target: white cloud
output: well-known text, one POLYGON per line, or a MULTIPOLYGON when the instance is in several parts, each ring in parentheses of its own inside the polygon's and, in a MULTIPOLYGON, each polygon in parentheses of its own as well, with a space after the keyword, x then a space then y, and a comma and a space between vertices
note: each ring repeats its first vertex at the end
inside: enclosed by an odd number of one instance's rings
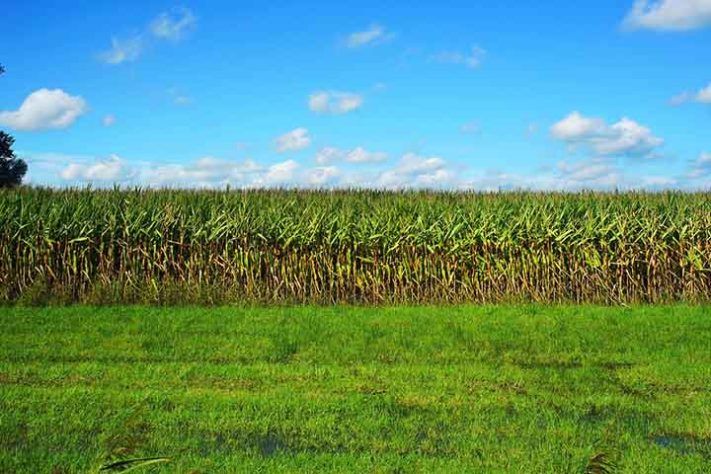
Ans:
POLYGON ((277 152, 282 153, 290 151, 298 151, 307 148, 311 143, 311 139, 308 130, 304 128, 297 128, 279 137, 275 141, 275 145, 277 152))
POLYGON ((412 187, 417 188, 443 188, 453 185, 455 180, 455 174, 447 169, 447 162, 443 159, 439 157, 425 157, 417 155, 413 153, 406 153, 395 167, 384 171, 379 175, 375 183, 377 187, 381 187, 393 189, 406 188, 412 187))
POLYGON ((592 135, 597 135, 604 134, 607 126, 603 120, 598 118, 591 118, 585 117, 577 111, 570 114, 565 118, 552 126, 551 131, 552 135, 559 140, 572 141, 583 139, 592 135))
POLYGON ((306 174, 306 184, 315 187, 321 187, 334 184, 336 179, 340 176, 340 172, 336 166, 329 166, 327 167, 319 167, 308 170, 306 174))
POLYGON ((32 176, 33 183, 48 184, 60 177, 64 185, 90 183, 95 186, 112 185, 189 188, 212 188, 229 186, 242 189, 283 187, 294 188, 318 188, 423 189, 496 191, 521 189, 534 190, 574 191, 585 189, 604 190, 644 189, 649 190, 672 189, 708 189, 711 184, 711 153, 703 153, 691 163, 687 175, 651 175, 640 172, 639 168, 621 167, 612 156, 560 162, 554 167, 526 173, 458 169, 439 156, 419 156, 409 152, 390 168, 368 167, 340 169, 333 165, 304 168, 294 160, 265 165, 252 160, 234 161, 207 156, 190 163, 177 163, 161 164, 146 162, 127 162, 116 156, 101 160, 90 157, 44 154, 23 156, 38 174, 32 176))
POLYGON ((625 185, 625 176, 613 161, 607 158, 594 158, 594 159, 571 162, 564 161, 557 164, 556 169, 527 174, 521 174, 490 171, 467 181, 460 187, 490 192, 502 190, 567 191, 576 191, 584 189, 609 190, 621 188, 625 185))
POLYGON ((73 124, 76 119, 87 111, 88 107, 84 99, 78 96, 72 96, 60 89, 41 89, 32 93, 26 98, 17 111, 6 111, 0 112, 0 124, 5 125, 19 131, 31 131, 45 129, 56 129, 65 128, 73 124))
POLYGON ((331 147, 325 147, 318 151, 316 155, 315 160, 317 164, 322 165, 328 164, 342 159, 346 155, 343 151, 337 148, 331 147))
POLYGON ((102 119, 102 123, 105 127, 109 127, 113 126, 116 122, 116 119, 114 115, 110 114, 105 116, 102 119))
POLYGON ((672 188, 678 186, 679 182, 676 178, 665 176, 658 176, 651 175, 647 176, 643 176, 639 177, 638 183, 642 189, 667 189, 672 188))
POLYGON ((240 161, 229 161, 207 156, 197 160, 192 164, 174 164, 149 166, 143 171, 142 180, 152 186, 174 186, 199 187, 210 187, 221 184, 233 184, 242 185, 250 182, 263 172, 263 168, 252 160, 240 161))
POLYGON ((373 45, 382 43, 391 39, 395 36, 386 30, 385 28, 377 24, 373 24, 366 30, 350 34, 346 40, 346 46, 349 48, 357 48, 369 45, 373 45))
POLYGON ((702 153, 696 161, 696 164, 701 166, 705 166, 711 168, 711 153, 702 153))
POLYGON ((709 83, 706 87, 700 90, 696 95, 695 100, 698 102, 706 104, 711 104, 711 83, 709 83))
POLYGON ((111 65, 117 65, 126 62, 131 62, 137 60, 140 56, 143 50, 143 41, 141 36, 137 35, 124 40, 121 40, 115 37, 111 40, 112 45, 111 49, 99 54, 99 59, 104 62, 111 65))
POLYGON ((711 153, 705 152, 700 154, 696 160, 692 161, 690 169, 687 177, 691 179, 698 179, 708 177, 709 181, 708 185, 711 185, 711 153))
POLYGON ((668 31, 676 31, 689 30, 711 25, 711 0, 658 0, 651 2, 647 0, 635 0, 634 5, 624 21, 623 26, 630 29, 646 29, 668 31))
POLYGON ((267 187, 292 184, 295 180, 299 165, 294 159, 267 166, 261 165, 252 160, 238 161, 223 160, 209 156, 201 158, 190 164, 147 165, 142 174, 141 181, 151 186, 163 187, 168 186, 177 187, 206 188, 230 185, 242 188, 267 187))
POLYGON ((388 156, 387 153, 381 152, 370 152, 362 147, 359 147, 354 149, 347 153, 345 157, 345 161, 352 163, 366 163, 381 162, 387 160, 388 156))
POLYGON ((149 26, 147 32, 139 34, 123 39, 116 37, 111 38, 111 48, 98 55, 99 60, 107 64, 114 65, 135 61, 140 57, 150 40, 149 36, 164 40, 177 41, 181 39, 187 31, 195 27, 197 19, 188 8, 177 8, 169 12, 161 13, 149 26))
POLYGON ((448 64, 463 65, 469 68, 474 69, 478 68, 481 64, 486 55, 486 51, 478 46, 473 46, 469 52, 465 53, 448 51, 440 52, 432 57, 433 60, 442 63, 448 64))
POLYGON ((60 177, 65 180, 69 181, 108 182, 116 182, 124 180, 129 177, 130 173, 126 164, 118 155, 111 155, 108 159, 97 161, 93 163, 71 163, 60 172, 60 177))
POLYGON ((711 104, 711 82, 707 86, 694 93, 687 91, 685 91, 671 98, 669 102, 670 105, 675 106, 681 105, 685 103, 692 102, 696 102, 704 104, 711 104))
POLYGON ((582 145, 590 148, 597 154, 603 156, 624 156, 653 157, 655 150, 663 144, 664 140, 652 134, 651 130, 626 117, 611 125, 599 118, 588 118, 577 112, 573 112, 551 127, 551 133, 554 138, 565 142, 572 147, 582 145))
POLYGON ((291 181, 294 177, 294 173, 299 166, 297 162, 293 160, 290 160, 272 165, 268 168, 264 176, 264 184, 283 184, 291 181))
POLYGON ((362 107, 364 100, 362 96, 354 93, 344 92, 337 92, 333 91, 329 92, 321 91, 312 94, 309 98, 308 104, 311 111, 316 113, 340 115, 354 111, 362 107))
POLYGON ((197 19, 189 9, 185 8, 178 8, 170 12, 166 12, 162 13, 151 23, 150 28, 151 33, 157 38, 175 41, 179 40, 187 30, 195 27, 197 19))
POLYGON ((384 152, 371 152, 362 147, 358 147, 352 150, 348 151, 341 150, 333 147, 324 147, 316 155, 315 160, 317 164, 322 165, 333 163, 337 161, 343 161, 358 164, 382 162, 388 160, 388 154, 384 152))
POLYGON ((572 163, 563 161, 558 164, 559 179, 561 187, 566 188, 574 188, 587 187, 591 188, 602 187, 613 187, 621 182, 621 173, 615 164, 607 159, 594 158, 594 159, 575 162, 572 163))
POLYGON ((190 164, 148 165, 142 172, 141 181, 151 186, 165 187, 211 188, 229 185, 241 188, 269 187, 292 184, 296 181, 299 164, 293 160, 278 163, 268 166, 264 166, 252 160, 238 161, 223 160, 209 156, 201 158, 190 164))
POLYGON ((674 106, 678 106, 694 100, 694 95, 687 91, 685 91, 673 97, 669 100, 669 105, 674 106))

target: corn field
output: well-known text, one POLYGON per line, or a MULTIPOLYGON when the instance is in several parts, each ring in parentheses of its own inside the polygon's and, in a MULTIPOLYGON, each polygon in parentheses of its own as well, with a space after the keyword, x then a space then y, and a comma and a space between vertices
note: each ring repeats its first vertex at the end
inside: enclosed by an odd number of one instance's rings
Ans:
POLYGON ((707 302, 711 300, 711 193, 454 193, 355 191, 280 191, 96 190, 25 188, 0 192, 0 304, 92 303, 219 304, 229 303, 282 304, 392 304, 493 303, 502 302, 607 303, 707 302))

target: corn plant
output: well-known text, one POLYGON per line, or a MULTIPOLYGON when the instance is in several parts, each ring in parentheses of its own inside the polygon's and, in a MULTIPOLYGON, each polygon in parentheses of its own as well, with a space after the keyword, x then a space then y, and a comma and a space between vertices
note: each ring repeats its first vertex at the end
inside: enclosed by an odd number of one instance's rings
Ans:
POLYGON ((106 190, 27 188, 0 192, 0 303, 228 303, 399 304, 479 302, 620 303, 702 302, 711 300, 711 195, 707 193, 514 193, 248 190, 242 191, 190 190, 106 190))

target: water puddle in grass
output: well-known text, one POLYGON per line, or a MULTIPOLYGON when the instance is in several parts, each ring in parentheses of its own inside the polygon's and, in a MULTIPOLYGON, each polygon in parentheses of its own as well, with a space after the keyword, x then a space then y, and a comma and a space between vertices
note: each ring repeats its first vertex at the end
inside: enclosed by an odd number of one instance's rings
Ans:
POLYGON ((281 451, 286 451, 288 447, 278 436, 270 432, 267 436, 262 439, 260 445, 260 449, 262 456, 266 457, 270 457, 276 454, 281 451))
POLYGON ((676 452, 682 455, 699 455, 706 459, 711 459, 711 438, 703 438, 692 435, 660 435, 652 438, 652 440, 656 445, 676 452))

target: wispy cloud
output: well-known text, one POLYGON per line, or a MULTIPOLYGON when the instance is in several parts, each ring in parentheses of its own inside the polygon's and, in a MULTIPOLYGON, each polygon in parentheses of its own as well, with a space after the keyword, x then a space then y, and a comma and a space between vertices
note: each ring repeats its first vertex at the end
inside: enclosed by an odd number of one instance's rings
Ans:
POLYGON ((105 127, 109 127, 113 126, 116 122, 116 118, 113 114, 108 114, 102 118, 102 123, 105 127))
POLYGON ((365 30, 352 33, 347 37, 345 43, 348 48, 357 48, 374 45, 381 44, 390 40, 394 37, 394 34, 387 31, 383 26, 377 24, 373 24, 365 30))
POLYGON ((432 60, 441 63, 446 64, 463 65, 471 69, 475 69, 479 67, 487 54, 485 50, 478 46, 473 46, 470 51, 466 52, 443 51, 432 56, 432 60))
POLYGON ((136 34, 124 39, 113 37, 111 41, 111 48, 98 55, 99 60, 110 65, 117 65, 138 60, 150 42, 150 38, 154 38, 158 41, 165 40, 175 42, 183 38, 188 31, 195 28, 197 21, 196 16, 188 8, 177 8, 170 11, 161 13, 150 23, 143 33, 136 34))
POLYGON ((687 91, 685 91, 673 97, 669 100, 669 104, 673 106, 677 106, 685 104, 685 103, 694 102, 705 104, 711 104, 711 82, 707 86, 699 90, 695 93, 687 91))
POLYGON ((364 102, 364 98, 359 94, 347 92, 324 91, 320 91, 312 94, 309 98, 308 104, 310 111, 321 114, 328 114, 339 115, 346 114, 361 108, 364 102))
POLYGON ((196 26, 197 19, 190 9, 184 8, 177 8, 169 12, 163 12, 151 23, 149 28, 151 33, 156 37, 160 39, 164 39, 174 41, 180 40, 184 35, 188 31, 196 26))
POLYGON ((188 106, 194 103, 194 99, 188 95, 184 93, 181 89, 176 87, 172 87, 167 90, 167 93, 172 103, 178 106, 188 106))
POLYGON ((114 36, 111 41, 111 47, 110 49, 99 54, 99 59, 107 64, 116 65, 126 62, 132 62, 137 60, 140 56, 144 48, 144 44, 142 36, 136 35, 126 39, 120 39, 114 36))
POLYGON ((623 29, 645 29, 667 31, 680 31, 696 29, 711 25, 711 0, 658 0, 651 2, 647 0, 635 0, 632 8, 623 22, 623 29))
POLYGON ((357 147, 349 151, 343 150, 333 147, 324 147, 316 155, 315 160, 317 164, 323 165, 342 161, 355 164, 374 163, 382 162, 388 160, 388 154, 384 152, 376 152, 370 151, 362 147, 357 147))

